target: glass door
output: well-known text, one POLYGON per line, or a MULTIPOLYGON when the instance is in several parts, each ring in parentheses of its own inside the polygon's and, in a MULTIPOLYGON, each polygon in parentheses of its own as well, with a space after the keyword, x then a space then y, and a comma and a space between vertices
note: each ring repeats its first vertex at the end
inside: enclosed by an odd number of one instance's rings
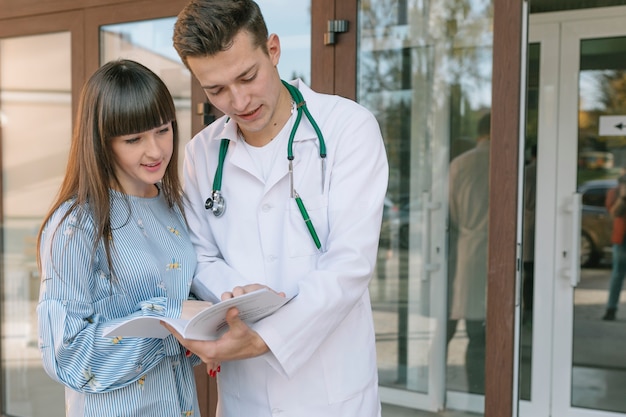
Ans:
POLYGON ((536 175, 536 235, 534 253, 534 288, 529 299, 531 308, 522 329, 521 399, 520 416, 618 417, 626 414, 626 400, 622 388, 626 380, 625 348, 626 298, 621 298, 621 280, 624 276, 622 252, 623 236, 612 238, 621 221, 615 222, 609 212, 614 206, 613 194, 620 177, 626 172, 626 59, 626 31, 623 24, 626 14, 626 7, 615 7, 583 12, 568 12, 531 16, 530 37, 530 63, 529 88, 529 156, 533 145, 533 131, 537 150, 536 175))
POLYGON ((551 23, 542 24, 534 22, 529 29, 526 136, 524 154, 524 176, 522 254, 523 263, 521 297, 520 363, 519 368, 520 381, 519 390, 520 400, 519 415, 523 417, 549 416, 550 398, 550 386, 544 381, 549 381, 552 374, 552 343, 553 325, 552 320, 539 318, 551 317, 554 294, 554 283, 553 272, 555 268, 554 225, 556 221, 557 205, 554 194, 558 169, 557 125, 559 77, 558 68, 559 26, 551 23))
POLYGON ((40 278, 36 261, 36 244, 39 227, 63 175, 71 130, 70 32, 55 33, 0 39, 0 60, 3 64, 0 79, 0 123, 2 130, 3 223, 2 232, 3 249, 2 344, 2 361, 4 386, 5 409, 9 415, 30 416, 62 415, 64 411, 63 388, 45 374, 41 362, 38 346, 36 308, 38 300, 40 278), (45 59, 46 66, 40 65, 39 59, 45 59))
POLYGON ((399 415, 398 407, 427 410, 438 413, 451 409, 482 414, 484 409, 486 281, 487 275, 487 236, 492 58, 491 5, 488 1, 391 2, 383 1, 359 1, 357 44, 357 100, 373 112, 379 121, 386 145, 390 166, 390 179, 383 219, 376 275, 370 285, 376 327, 380 389, 384 415, 399 415))
POLYGON ((82 81, 80 71, 73 74, 72 55, 83 48, 83 31, 79 24, 80 13, 61 13, 43 17, 16 19, 0 24, 0 122, 2 185, 1 206, 2 224, 1 245, 3 262, 0 270, 2 293, 0 301, 1 314, 2 414, 23 417, 64 415, 64 389, 44 372, 38 347, 36 308, 38 301, 40 279, 36 262, 36 240, 39 227, 63 175, 71 137, 73 92, 82 81))
MULTIPOLYGON (((585 416, 598 415, 595 410, 626 414, 626 398, 619 393, 626 380, 626 364, 624 357, 626 323, 622 304, 621 320, 606 321, 602 320, 611 295, 612 270, 617 268, 618 282, 624 278, 622 252, 623 236, 619 245, 612 245, 612 228, 617 226, 606 213, 602 199, 615 184, 615 180, 626 172, 625 135, 620 127, 626 117, 626 30, 624 26, 626 11, 622 8, 611 12, 611 18, 564 22, 561 27, 561 68, 567 72, 560 77, 577 80, 577 88, 561 90, 559 119, 572 121, 559 129, 559 149, 570 149, 563 162, 571 166, 569 170, 559 170, 560 175, 574 174, 566 179, 559 178, 559 190, 574 187, 582 197, 582 217, 580 237, 586 254, 578 279, 562 280, 557 285, 555 304, 568 313, 555 330, 562 331, 561 337, 555 337, 555 369, 566 383, 554 384, 554 413, 585 416)), ((621 282, 614 284, 616 299, 611 301, 611 308, 618 308, 621 282)), ((564 195, 565 190, 556 194, 564 195)))

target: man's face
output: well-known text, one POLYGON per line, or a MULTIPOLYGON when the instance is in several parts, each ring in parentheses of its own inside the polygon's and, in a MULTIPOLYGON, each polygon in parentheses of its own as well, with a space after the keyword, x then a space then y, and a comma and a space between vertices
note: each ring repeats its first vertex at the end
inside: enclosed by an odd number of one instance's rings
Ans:
POLYGON ((244 134, 249 133, 262 133, 271 129, 271 123, 274 118, 282 86, 276 67, 280 56, 280 44, 276 35, 271 35, 267 40, 268 55, 260 48, 254 46, 251 36, 247 32, 243 31, 236 35, 230 48, 213 56, 199 57, 189 57, 187 62, 194 75, 199 81, 211 104, 235 121, 244 134))

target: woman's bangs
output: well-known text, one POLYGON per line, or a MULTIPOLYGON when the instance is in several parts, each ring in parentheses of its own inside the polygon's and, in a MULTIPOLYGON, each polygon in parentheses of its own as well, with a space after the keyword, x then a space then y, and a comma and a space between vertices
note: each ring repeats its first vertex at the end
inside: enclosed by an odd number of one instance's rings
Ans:
POLYGON ((157 95, 153 89, 155 86, 142 85, 135 88, 127 89, 121 89, 118 95, 108 110, 108 115, 103 114, 104 127, 109 127, 103 136, 108 138, 138 133, 154 129, 175 119, 175 114, 173 109, 168 105, 169 101, 168 97, 157 90, 157 95))

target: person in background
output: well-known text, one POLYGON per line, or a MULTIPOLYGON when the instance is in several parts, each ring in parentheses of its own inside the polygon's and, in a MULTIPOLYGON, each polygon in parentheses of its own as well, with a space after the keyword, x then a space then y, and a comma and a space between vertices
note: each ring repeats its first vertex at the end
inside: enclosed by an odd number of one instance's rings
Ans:
POLYGON ((171 95, 159 77, 141 64, 127 59, 106 63, 90 77, 82 89, 66 172, 58 195, 44 221, 38 237, 38 263, 42 278, 38 308, 39 345, 45 371, 55 380, 65 385, 67 416, 190 416, 199 417, 199 412, 193 367, 201 361, 186 351, 172 335, 164 339, 146 338, 106 338, 101 335, 105 327, 133 316, 150 315, 176 317, 190 315, 207 304, 187 299, 197 260, 183 215, 181 187, 178 175, 177 156, 178 138, 175 109, 171 95))
POLYGON ((449 343, 456 331, 459 320, 464 319, 466 333, 469 340, 465 356, 465 363, 468 391, 474 393, 484 393, 485 361, 485 346, 486 340, 485 325, 486 311, 488 228, 489 198, 490 136, 490 112, 480 118, 477 128, 476 148, 465 152, 453 159, 450 165, 449 188, 450 256, 452 280, 450 284, 451 294, 450 317, 447 335, 449 343))
POLYGON ((374 272, 384 201, 388 180, 388 162, 379 126, 373 115, 359 104, 345 98, 315 93, 299 79, 283 83, 277 69, 282 48, 277 34, 269 34, 258 5, 250 0, 192 0, 179 15, 174 28, 174 45, 182 59, 200 83, 212 105, 226 115, 200 132, 186 147, 184 174, 188 222, 199 261, 192 289, 199 298, 214 301, 235 296, 263 286, 296 297, 272 315, 248 327, 238 316, 236 308, 227 313, 229 329, 218 341, 179 340, 208 364, 212 376, 219 371, 217 416, 380 417, 374 324, 368 286, 374 272))
POLYGON ((611 321, 615 320, 624 279, 626 272, 626 174, 618 177, 618 186, 608 191, 606 196, 605 205, 612 219, 613 224, 611 237, 612 247, 612 269, 609 287, 609 293, 606 310, 602 320, 611 321))

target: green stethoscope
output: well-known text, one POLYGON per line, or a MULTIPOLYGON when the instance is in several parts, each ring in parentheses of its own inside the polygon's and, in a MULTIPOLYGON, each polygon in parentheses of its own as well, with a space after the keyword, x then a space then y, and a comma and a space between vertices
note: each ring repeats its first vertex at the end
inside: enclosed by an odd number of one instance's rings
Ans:
MULTIPOLYGON (((289 165, 289 175, 291 194, 291 198, 294 198, 307 227, 317 248, 321 250, 321 244, 318 236, 302 200, 294 188, 293 173, 293 141, 301 120, 304 113, 316 132, 319 142, 319 154, 321 159, 322 185, 322 192, 324 190, 326 148, 322 133, 314 119, 309 112, 303 97, 298 89, 285 81, 282 81, 283 85, 287 88, 293 100, 296 104, 297 115, 288 140, 287 158, 289 165)), ((226 203, 221 191, 222 180, 224 163, 230 141, 229 139, 223 138, 220 144, 218 164, 213 183, 213 189, 210 197, 205 201, 205 208, 212 211, 215 216, 219 217, 223 215, 226 207, 226 203)))

